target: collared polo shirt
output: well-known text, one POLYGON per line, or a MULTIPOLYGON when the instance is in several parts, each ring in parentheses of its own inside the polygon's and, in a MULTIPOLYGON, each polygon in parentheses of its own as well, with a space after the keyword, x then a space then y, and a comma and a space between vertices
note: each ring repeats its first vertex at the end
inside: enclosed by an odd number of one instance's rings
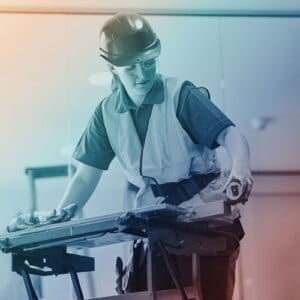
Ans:
MULTIPOLYGON (((216 141, 218 134, 227 127, 234 125, 230 119, 208 99, 208 97, 190 82, 186 80, 181 87, 176 115, 181 125, 188 134, 194 143, 213 149, 219 146, 216 141)), ((73 157, 79 161, 86 164, 103 170, 107 170, 115 155, 108 138, 102 115, 102 102, 100 102, 91 118, 74 151, 73 157)), ((117 113, 130 112, 142 145, 144 144, 145 139, 153 105, 157 105, 165 101, 163 83, 160 75, 157 75, 154 85, 140 106, 136 106, 129 97, 124 88, 120 88, 113 92, 109 97, 117 97, 117 104, 115 108, 117 113)))
POLYGON ((147 129, 153 106, 153 105, 162 103, 164 100, 164 92, 163 83, 159 75, 157 77, 152 88, 145 98, 140 106, 136 106, 136 105, 130 98, 126 92, 122 87, 119 91, 119 95, 117 103, 116 111, 119 113, 123 113, 129 111, 130 111, 133 120, 140 140, 142 145, 144 145, 147 129))

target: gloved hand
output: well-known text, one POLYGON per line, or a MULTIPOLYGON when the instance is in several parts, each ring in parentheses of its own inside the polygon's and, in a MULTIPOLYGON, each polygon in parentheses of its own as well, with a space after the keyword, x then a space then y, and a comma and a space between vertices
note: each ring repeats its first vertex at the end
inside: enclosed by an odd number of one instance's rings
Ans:
POLYGON ((73 203, 68 205, 59 211, 55 209, 48 211, 36 211, 33 213, 26 213, 20 214, 13 218, 10 223, 7 227, 7 232, 12 232, 25 229, 30 227, 34 227, 41 226, 54 223, 62 222, 70 220, 75 214, 77 208, 77 204, 73 203))
POLYGON ((77 208, 77 204, 73 203, 70 204, 64 207, 60 210, 56 211, 56 215, 52 217, 51 216, 51 221, 55 223, 57 222, 61 222, 68 221, 75 215, 77 208))
POLYGON ((250 195, 253 185, 253 177, 249 168, 245 167, 237 167, 233 166, 231 170, 230 174, 224 189, 227 195, 231 195, 234 199, 234 196, 231 190, 230 186, 235 183, 236 183, 241 186, 240 187, 241 192, 237 193, 238 194, 240 193, 242 198, 244 198, 246 202, 247 201, 250 195))

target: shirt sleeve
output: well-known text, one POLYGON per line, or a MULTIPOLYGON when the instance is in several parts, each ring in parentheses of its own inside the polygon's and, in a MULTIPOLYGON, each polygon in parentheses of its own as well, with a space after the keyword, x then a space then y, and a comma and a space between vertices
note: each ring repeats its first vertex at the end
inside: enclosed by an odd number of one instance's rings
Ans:
POLYGON ((115 156, 115 154, 111 146, 104 124, 102 114, 102 101, 97 107, 90 120, 79 141, 73 153, 73 157, 77 160, 88 165, 98 168, 98 169, 107 170, 111 162, 115 156))
POLYGON ((231 120, 202 92, 190 82, 184 82, 180 92, 177 110, 177 117, 185 131, 188 133, 193 142, 207 147, 213 149, 220 145, 216 142, 217 135, 224 129, 229 126, 235 126, 231 120))

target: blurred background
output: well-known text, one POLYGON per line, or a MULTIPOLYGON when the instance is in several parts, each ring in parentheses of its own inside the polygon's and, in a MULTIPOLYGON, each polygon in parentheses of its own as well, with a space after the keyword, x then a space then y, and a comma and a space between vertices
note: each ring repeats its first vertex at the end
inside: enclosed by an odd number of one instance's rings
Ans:
MULTIPOLYGON (((299 156, 300 142, 299 132, 300 106, 300 2, 291 0, 274 2, 265 0, 243 1, 178 1, 106 1, 84 0, 6 1, 0 0, 0 153, 1 161, 0 184, 0 226, 2 234, 13 215, 21 211, 26 212, 32 207, 31 180, 25 173, 26 168, 55 166, 77 164, 71 158, 71 153, 96 106, 110 91, 110 75, 106 66, 99 56, 99 32, 103 23, 115 12, 129 10, 144 14, 153 26, 162 43, 162 52, 158 62, 158 71, 163 74, 175 76, 192 81, 195 85, 207 87, 215 103, 230 117, 246 136, 251 148, 251 164, 255 177, 254 189, 250 200, 242 210, 242 220, 246 231, 237 268, 237 280, 234 300, 299 300, 300 250, 300 160, 299 156)), ((96 256, 96 271, 90 276, 80 274, 85 297, 114 295, 114 261, 116 256, 122 254, 123 245, 115 245, 91 249, 91 255, 96 256), (91 277, 94 283, 95 289, 90 288, 91 277)), ((122 210, 124 206, 122 195, 124 178, 117 161, 113 162, 84 210, 85 218, 122 210)), ((36 207, 41 210, 56 208, 68 182, 68 176, 37 179, 35 183, 36 193, 36 207)), ((6 254, 0 254, 0 299, 26 299, 22 278, 10 271, 10 257, 6 254)), ((43 299, 73 299, 68 276, 42 278, 43 299)))

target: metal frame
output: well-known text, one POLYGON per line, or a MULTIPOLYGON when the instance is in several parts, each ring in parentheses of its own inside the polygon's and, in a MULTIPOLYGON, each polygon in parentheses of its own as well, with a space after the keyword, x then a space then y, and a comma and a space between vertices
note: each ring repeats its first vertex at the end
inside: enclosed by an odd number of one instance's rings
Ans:
POLYGON ((83 294, 77 274, 79 272, 87 272, 95 270, 95 265, 94 258, 90 257, 67 253, 66 247, 55 247, 57 248, 52 248, 35 251, 31 251, 28 253, 21 252, 12 254, 12 271, 16 272, 22 276, 26 289, 29 300, 38 300, 38 297, 32 282, 30 275, 47 276, 65 274, 70 274, 75 294, 78 300, 84 300, 83 294), (47 267, 47 271, 43 270, 47 267))
MULTIPOLYGON (((38 300, 38 296, 32 281, 31 275, 45 276, 49 275, 70 274, 74 290, 78 300, 84 299, 77 273, 90 271, 94 270, 94 258, 66 253, 66 246, 80 245, 89 247, 105 245, 143 237, 147 237, 149 242, 147 277, 147 291, 107 297, 93 298, 105 300, 133 300, 137 299, 142 300, 171 300, 180 297, 185 300, 192 298, 196 300, 202 300, 200 281, 200 262, 199 255, 204 251, 211 251, 205 232, 201 239, 203 246, 201 251, 193 233, 185 230, 180 230, 181 225, 176 223, 177 217, 185 214, 185 210, 178 207, 166 204, 163 204, 151 207, 146 207, 99 217, 54 224, 13 233, 0 237, 0 245, 3 252, 12 252, 12 270, 20 274, 23 279, 29 300, 38 300), (153 247, 158 247, 162 253, 169 272, 178 290, 156 290, 152 261, 153 247), (192 275, 193 285, 189 287, 183 287, 172 264, 169 254, 182 254, 182 252, 192 255, 192 275), (176 242, 175 236, 180 240, 185 240, 184 248, 176 242), (101 240, 98 244, 93 244, 89 240, 101 240), (52 271, 43 271, 43 267, 48 267, 52 271), (51 239, 54 232, 56 237, 51 239)), ((254 176, 300 176, 300 171, 254 171, 254 176)), ((221 236, 219 240, 214 238, 215 243, 214 248, 224 247, 225 240, 221 236)), ((29 171, 31 180, 39 178, 29 171)), ((47 177, 44 172, 40 177, 47 177)), ((35 187, 32 183, 33 191, 35 191, 35 187)))
MULTIPOLYGON (((144 7, 138 6, 133 10, 144 15, 161 16, 180 16, 203 17, 257 17, 286 18, 300 18, 300 8, 296 4, 295 7, 288 9, 282 9, 282 7, 275 8, 274 6, 263 9, 249 7, 248 9, 234 8, 227 9, 224 7, 215 8, 203 5, 200 7, 186 7, 173 8, 163 7, 159 8, 151 7, 146 8, 144 7)), ((49 6, 40 3, 34 6, 32 5, 8 5, 0 7, 0 13, 10 14, 8 13, 17 14, 51 14, 74 15, 111 15, 121 11, 128 11, 128 8, 124 7, 105 7, 88 5, 82 6, 76 6, 76 2, 72 7, 68 5, 64 6, 55 7, 55 5, 49 6)))
POLYGON ((66 252, 67 247, 73 244, 77 236, 90 246, 87 240, 88 234, 95 235, 95 227, 98 231, 97 239, 101 240, 96 246, 124 241, 124 237, 130 240, 143 237, 148 237, 147 272, 147 292, 142 292, 95 299, 146 299, 153 300, 162 299, 166 300, 180 297, 185 300, 192 298, 196 300, 202 300, 200 282, 200 264, 199 255, 210 253, 212 249, 216 252, 224 250, 227 246, 224 236, 210 238, 208 230, 205 221, 195 230, 190 231, 186 223, 176 223, 176 216, 182 214, 182 210, 167 204, 162 204, 157 206, 133 210, 124 214, 114 214, 97 218, 93 218, 50 225, 35 229, 25 230, 20 233, 12 233, 0 240, 3 251, 12 252, 12 270, 20 274, 23 278, 29 300, 38 300, 29 275, 49 276, 48 275, 70 274, 77 299, 84 300, 83 295, 76 272, 86 272, 94 270, 94 258, 72 254, 66 252), (153 251, 161 251, 169 273, 178 290, 157 290, 153 270, 154 264, 152 263, 153 251), (184 287, 180 281, 169 254, 184 254, 193 256, 192 279, 192 287, 184 287), (103 233, 103 227, 108 233, 117 228, 116 232, 111 234, 118 237, 106 239, 105 234, 99 234, 99 231, 103 233), (56 241, 51 240, 51 235, 56 235, 56 241), (203 247, 198 247, 200 238, 203 247), (46 266, 51 271, 43 271, 46 266))

